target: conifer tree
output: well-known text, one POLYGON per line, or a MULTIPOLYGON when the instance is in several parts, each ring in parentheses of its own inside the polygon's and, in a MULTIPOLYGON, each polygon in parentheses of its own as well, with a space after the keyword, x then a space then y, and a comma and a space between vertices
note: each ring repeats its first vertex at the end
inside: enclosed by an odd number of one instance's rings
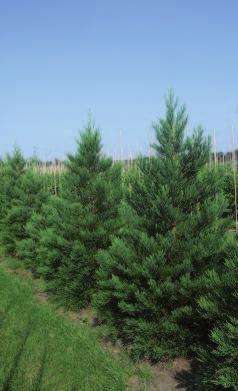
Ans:
MULTIPOLYGON (((236 212, 235 207, 235 188, 236 184, 234 182, 234 171, 233 167, 230 166, 229 163, 226 163, 226 166, 223 166, 219 167, 220 174, 223 179, 223 190, 228 202, 228 208, 227 212, 234 220, 235 221, 236 212)), ((236 172, 235 171, 236 179, 235 178, 237 184, 238 178, 238 173, 236 172)))
POLYGON ((33 210, 31 215, 25 225, 24 230, 25 234, 25 238, 17 242, 17 249, 16 247, 17 257, 24 262, 24 266, 32 271, 35 275, 39 275, 38 268, 39 268, 38 259, 38 253, 40 238, 40 232, 46 228, 47 214, 48 205, 50 202, 50 196, 48 192, 44 191, 41 203, 38 208, 33 210))
POLYGON ((238 390, 238 294, 238 248, 237 239, 230 238, 228 245, 228 252, 224 266, 217 270, 210 270, 204 277, 204 291, 199 300, 200 312, 200 316, 208 322, 211 326, 210 339, 206 345, 198 348, 198 357, 200 364, 200 377, 203 385, 205 384, 207 390, 211 390, 216 389, 215 385, 225 387, 223 389, 238 390))
POLYGON ((0 217, 1 233, 3 229, 2 222, 8 211, 11 207, 15 199, 18 197, 17 194, 19 186, 19 182, 24 172, 25 165, 25 161, 21 152, 16 146, 12 155, 8 154, 1 162, 0 173, 0 179, 1 183, 0 192, 0 217))
POLYGON ((141 158, 138 162, 138 175, 131 178, 131 190, 128 194, 127 202, 131 206, 122 206, 120 214, 125 217, 129 212, 132 217, 122 218, 123 222, 109 249, 100 252, 97 259, 100 265, 98 273, 98 290, 94 302, 101 318, 111 324, 126 341, 133 342, 133 351, 137 356, 147 355, 155 359, 176 355, 187 354, 204 338, 208 338, 209 323, 199 317, 197 301, 205 285, 203 277, 208 270, 217 269, 223 260, 226 249, 226 232, 230 222, 223 218, 226 202, 222 193, 218 172, 205 168, 209 158, 210 144, 208 139, 204 138, 200 128, 195 131, 191 137, 185 137, 185 130, 187 122, 187 115, 184 107, 179 107, 173 94, 169 94, 166 103, 166 117, 154 125, 156 140, 154 147, 156 156, 150 159, 141 158))
POLYGON ((33 212, 40 209, 45 196, 44 194, 42 180, 38 175, 29 169, 26 169, 26 162, 19 149, 16 148, 12 156, 8 155, 4 161, 1 180, 2 184, 0 192, 1 201, 1 215, 0 219, 1 231, 1 241, 7 255, 18 256, 17 249, 18 245, 21 241, 26 239, 27 235, 25 229, 27 223, 30 219, 33 212))
POLYGON ((203 354, 200 355, 200 361, 202 361, 202 365, 200 369, 203 382, 207 390, 227 389, 234 391, 238 391, 238 319, 236 314, 236 318, 231 318, 226 322, 212 330, 211 335, 211 344, 205 349, 203 349, 203 354))
POLYGON ((38 271, 44 275, 48 281, 49 289, 57 295, 65 305, 80 308, 89 302, 95 287, 95 272, 98 266, 95 256, 98 249, 107 247, 110 241, 110 235, 115 231, 117 208, 121 195, 121 189, 120 166, 112 166, 112 160, 104 156, 102 152, 101 135, 90 119, 77 144, 77 150, 75 154, 69 154, 66 166, 66 173, 64 179, 64 188, 61 193, 61 198, 50 203, 47 207, 47 215, 46 229, 40 231, 40 239, 38 251, 38 271))

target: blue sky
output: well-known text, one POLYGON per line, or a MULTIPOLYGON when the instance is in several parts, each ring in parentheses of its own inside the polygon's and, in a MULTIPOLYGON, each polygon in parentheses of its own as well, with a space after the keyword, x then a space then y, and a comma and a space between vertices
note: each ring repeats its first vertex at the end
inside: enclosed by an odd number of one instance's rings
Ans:
POLYGON ((64 157, 66 152, 75 150, 75 138, 87 119, 88 111, 91 110, 102 133, 106 152, 119 157, 122 144, 124 154, 148 151, 148 143, 153 137, 151 126, 152 121, 164 114, 164 96, 171 87, 182 102, 186 103, 190 118, 188 132, 197 124, 202 124, 207 134, 215 128, 219 149, 229 150, 231 137, 231 125, 238 133, 238 2, 234 0, 156 0, 85 1, 75 0, 10 0, 0 1, 0 154, 10 151, 14 144, 18 144, 26 155, 30 155, 35 151, 44 159, 55 157, 64 157))

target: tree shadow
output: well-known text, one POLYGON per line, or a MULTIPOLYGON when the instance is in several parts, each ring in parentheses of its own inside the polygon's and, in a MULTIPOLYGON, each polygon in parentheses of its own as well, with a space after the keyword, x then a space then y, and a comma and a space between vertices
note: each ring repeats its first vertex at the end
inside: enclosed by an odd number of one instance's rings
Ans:
POLYGON ((178 383, 179 384, 175 387, 178 389, 181 389, 185 391, 193 391, 198 390, 194 375, 192 372, 184 370, 180 371, 181 372, 176 373, 175 378, 178 383))
POLYGON ((24 333, 21 341, 16 352, 13 362, 8 375, 3 385, 2 390, 3 391, 12 391, 12 382, 18 368, 23 351, 24 351, 25 345, 29 336, 31 332, 32 326, 32 324, 30 323, 24 333))
POLYGON ((47 349, 45 345, 41 359, 41 363, 38 374, 36 378, 35 384, 34 391, 40 391, 41 389, 44 373, 45 366, 47 353, 47 349))
POLYGON ((178 383, 176 387, 177 389, 181 389, 184 391, 197 391, 201 390, 201 384, 198 379, 197 372, 197 367, 193 362, 190 369, 188 370, 183 369, 177 372, 174 377, 178 383))

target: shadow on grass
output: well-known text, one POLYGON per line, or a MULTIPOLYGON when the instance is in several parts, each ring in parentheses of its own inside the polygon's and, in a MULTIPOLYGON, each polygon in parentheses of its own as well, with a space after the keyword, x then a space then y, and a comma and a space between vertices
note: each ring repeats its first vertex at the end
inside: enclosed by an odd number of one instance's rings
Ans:
POLYGON ((8 375, 5 381, 3 386, 2 391, 14 391, 12 388, 12 382, 15 374, 18 368, 21 357, 24 350, 25 345, 30 334, 32 329, 32 323, 30 323, 26 329, 24 334, 22 340, 19 345, 17 351, 13 360, 13 363, 10 370, 8 375))
POLYGON ((34 391, 40 391, 41 389, 42 383, 44 372, 45 365, 47 353, 46 345, 44 348, 44 349, 41 360, 40 370, 39 368, 38 376, 36 377, 35 388, 34 386, 34 391))

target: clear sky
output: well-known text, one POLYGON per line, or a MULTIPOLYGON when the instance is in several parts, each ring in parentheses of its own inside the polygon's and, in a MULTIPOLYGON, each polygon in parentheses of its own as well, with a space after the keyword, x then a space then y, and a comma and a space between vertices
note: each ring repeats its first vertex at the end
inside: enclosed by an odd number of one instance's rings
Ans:
POLYGON ((5 1, 1 0, 0 8, 0 155, 10 150, 17 143, 27 155, 37 152, 41 158, 64 157, 66 152, 74 150, 77 133, 85 123, 90 109, 102 133, 106 152, 119 156, 122 143, 124 156, 130 151, 134 154, 137 150, 148 151, 148 141, 152 139, 151 123, 164 113, 164 96, 171 87, 188 108, 190 119, 188 131, 198 124, 202 124, 206 133, 211 133, 215 127, 219 148, 225 150, 230 147, 231 125, 238 134, 238 0, 232 0, 99 0, 13 0, 5 1))

